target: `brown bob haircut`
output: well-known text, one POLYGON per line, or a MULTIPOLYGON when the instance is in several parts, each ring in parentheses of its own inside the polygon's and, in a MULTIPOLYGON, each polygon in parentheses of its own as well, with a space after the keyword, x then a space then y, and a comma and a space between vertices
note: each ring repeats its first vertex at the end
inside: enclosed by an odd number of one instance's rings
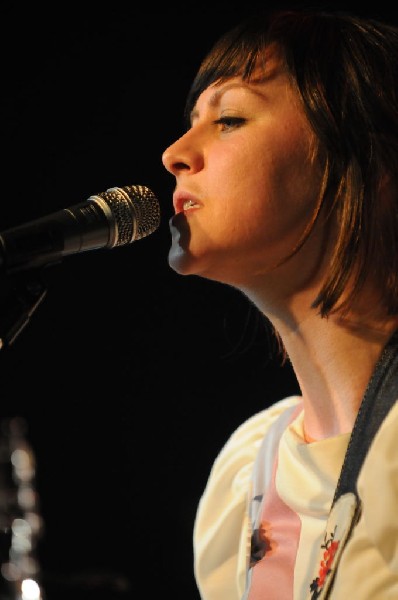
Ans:
POLYGON ((398 314, 398 28, 385 22, 340 11, 317 9, 288 9, 266 13, 258 12, 220 38, 202 62, 187 97, 185 116, 187 120, 199 96, 209 85, 236 76, 248 81, 265 59, 265 49, 274 42, 284 58, 291 81, 298 91, 308 120, 317 140, 315 152, 324 173, 320 204, 323 215, 336 214, 338 225, 337 238, 327 281, 313 304, 325 317, 337 308, 348 308, 368 277, 377 285, 384 308, 391 315, 398 314), (344 303, 340 302, 342 294, 354 276, 354 284, 344 303), (379 191, 388 188, 388 194, 379 191))

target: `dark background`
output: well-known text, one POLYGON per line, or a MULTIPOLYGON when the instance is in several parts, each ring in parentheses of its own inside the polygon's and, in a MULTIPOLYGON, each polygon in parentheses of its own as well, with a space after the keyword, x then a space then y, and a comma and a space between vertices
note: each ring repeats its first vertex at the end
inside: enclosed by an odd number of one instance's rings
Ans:
MULTIPOLYGON (((141 589, 150 598, 198 599, 192 568, 192 529, 196 506, 215 456, 228 437, 244 419, 298 388, 289 365, 281 366, 279 358, 269 358, 268 345, 255 329, 256 315, 238 291, 198 278, 177 276, 167 264, 173 180, 160 163, 162 151, 183 132, 182 112, 188 87, 200 61, 218 35, 240 18, 229 2, 187 5, 183 3, 159 8, 112 2, 107 5, 62 3, 45 6, 4 2, 0 8, 2 189, 0 208, 1 231, 77 203, 110 187, 139 184, 152 188, 162 207, 161 225, 155 233, 129 246, 74 255, 45 271, 46 297, 13 345, 1 351, 0 419, 7 424, 8 417, 22 417, 27 425, 26 437, 36 457, 36 487, 44 528, 36 549, 46 600, 133 599, 141 589)), ((394 19, 394 12, 378 4, 376 13, 394 19)), ((8 299, 9 278, 2 276, 3 293, 8 299)), ((360 3, 343 3, 363 11, 360 3)), ((5 304, 0 319, 9 316, 5 304)))

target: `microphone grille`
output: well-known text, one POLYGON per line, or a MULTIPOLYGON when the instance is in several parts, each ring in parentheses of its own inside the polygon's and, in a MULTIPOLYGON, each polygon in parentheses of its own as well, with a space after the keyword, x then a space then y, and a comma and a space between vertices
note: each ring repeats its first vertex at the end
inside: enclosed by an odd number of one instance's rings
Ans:
POLYGON ((115 220, 117 227, 117 234, 114 246, 121 246, 143 238, 154 232, 160 226, 160 208, 159 203, 152 190, 145 186, 141 185, 129 185, 129 186, 109 188, 107 191, 97 194, 109 207, 115 220))
POLYGON ((131 201, 136 212, 137 226, 137 230, 135 238, 137 240, 147 236, 155 231, 160 226, 160 208, 159 203, 153 192, 147 187, 140 185, 132 185, 119 188, 121 193, 126 193, 131 201))

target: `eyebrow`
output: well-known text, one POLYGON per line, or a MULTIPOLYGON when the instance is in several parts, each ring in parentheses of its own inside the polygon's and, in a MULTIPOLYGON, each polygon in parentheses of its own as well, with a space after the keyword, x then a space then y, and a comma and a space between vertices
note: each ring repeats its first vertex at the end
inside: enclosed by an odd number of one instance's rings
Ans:
MULTIPOLYGON (((222 95, 231 89, 238 88, 243 88, 255 94, 258 93, 253 88, 243 81, 237 82, 232 82, 222 85, 222 87, 215 89, 213 93, 210 97, 208 101, 208 106, 212 108, 216 107, 218 104, 222 95)), ((190 113, 190 118, 191 122, 196 116, 198 118, 199 112, 195 106, 190 113)), ((258 80, 251 83, 262 83, 258 80)))

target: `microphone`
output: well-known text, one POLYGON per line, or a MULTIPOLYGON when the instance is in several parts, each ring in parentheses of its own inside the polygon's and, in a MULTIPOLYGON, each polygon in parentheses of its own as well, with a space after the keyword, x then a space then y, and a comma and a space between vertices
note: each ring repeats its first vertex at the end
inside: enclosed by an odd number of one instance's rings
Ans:
POLYGON ((33 269, 56 262, 69 255, 101 248, 109 249, 128 244, 148 236, 156 230, 160 223, 160 207, 157 199, 150 189, 141 185, 110 188, 104 192, 91 196, 84 202, 58 211, 49 215, 9 229, 0 233, 0 272, 8 274, 33 269))

